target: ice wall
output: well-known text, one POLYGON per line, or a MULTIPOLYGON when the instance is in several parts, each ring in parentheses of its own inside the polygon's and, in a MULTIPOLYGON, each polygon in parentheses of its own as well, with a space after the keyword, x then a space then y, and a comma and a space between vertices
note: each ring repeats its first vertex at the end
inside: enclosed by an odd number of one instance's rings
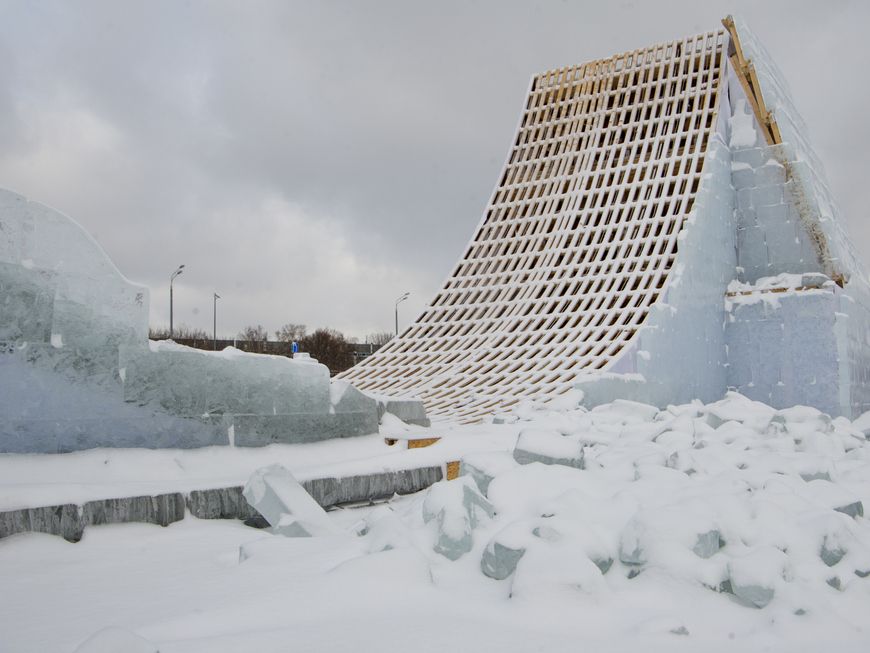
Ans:
POLYGON ((124 279, 94 240, 69 217, 0 188, 0 452, 63 452, 98 447, 184 448, 217 445, 259 446, 275 442, 303 442, 378 432, 378 403, 342 381, 332 388, 327 368, 312 360, 300 361, 235 351, 205 352, 169 343, 151 343, 147 341, 148 291, 124 279))
POLYGON ((731 70, 729 87, 736 100, 732 119, 732 180, 736 197, 735 217, 737 232, 737 278, 743 282, 754 282, 761 278, 786 273, 824 272, 824 267, 805 223, 807 216, 799 210, 797 182, 789 176, 799 164, 794 158, 793 148, 786 144, 768 146, 757 129, 755 118, 739 84, 731 70))
MULTIPOLYGON (((840 312, 841 291, 834 282, 821 275, 822 282, 808 281, 806 286, 796 274, 794 287, 777 292, 755 287, 731 296, 726 303, 729 318, 726 324, 726 336, 729 348, 728 385, 750 398, 783 408, 795 405, 810 405, 830 415, 849 415, 851 411, 848 375, 841 362, 841 354, 846 346, 846 335, 840 312)), ((777 290, 783 290, 783 283, 776 283, 777 290)))
POLYGON ((705 158, 702 179, 695 204, 687 217, 678 240, 677 257, 664 293, 654 306, 633 343, 613 365, 607 368, 605 376, 595 375, 580 379, 577 387, 585 393, 584 404, 595 405, 623 397, 661 405, 690 401, 695 398, 710 401, 720 398, 725 391, 727 361, 723 325, 725 318, 723 298, 728 283, 733 279, 736 263, 735 230, 733 220, 734 196, 731 180, 731 157, 727 143, 729 136, 727 118, 730 114, 727 95, 720 96, 719 114, 716 135, 711 138, 705 158))
POLYGON ((26 344, 20 355, 35 363, 58 371, 69 370, 79 379, 83 374, 98 382, 113 381, 117 370, 117 350, 120 345, 145 341, 148 328, 148 290, 125 279, 93 239, 73 220, 45 206, 0 188, 0 341, 20 349, 26 344))

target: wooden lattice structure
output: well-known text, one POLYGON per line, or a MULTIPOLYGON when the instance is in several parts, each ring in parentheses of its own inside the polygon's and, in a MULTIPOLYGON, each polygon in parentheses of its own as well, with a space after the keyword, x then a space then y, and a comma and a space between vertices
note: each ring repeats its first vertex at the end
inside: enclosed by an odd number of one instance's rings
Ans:
POLYGON ((674 263, 680 230, 692 209, 701 180, 709 138, 714 133, 728 50, 728 34, 720 30, 534 76, 514 143, 488 207, 466 251, 441 290, 415 324, 377 353, 343 375, 358 387, 389 395, 420 395, 431 415, 471 420, 526 398, 557 395, 571 389, 578 375, 609 371, 661 296, 674 263))

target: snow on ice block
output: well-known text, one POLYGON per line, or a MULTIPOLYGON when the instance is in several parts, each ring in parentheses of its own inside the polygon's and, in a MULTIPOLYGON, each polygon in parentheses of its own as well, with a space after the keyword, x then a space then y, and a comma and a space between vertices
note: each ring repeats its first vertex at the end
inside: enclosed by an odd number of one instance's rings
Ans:
POLYGON ((528 464, 534 462, 539 462, 549 465, 562 465, 579 469, 584 469, 584 456, 582 444, 574 440, 565 437, 554 431, 535 429, 527 429, 520 433, 512 456, 519 464, 528 464))
POLYGON ((704 500, 677 500, 668 505, 641 507, 622 529, 619 544, 619 558, 622 563, 634 569, 647 566, 665 569, 675 576, 712 586, 720 584, 725 578, 725 560, 716 556, 723 544, 716 523, 720 506, 715 502, 708 503, 704 500))
POLYGON ((246 485, 243 494, 248 503, 260 513, 274 529, 276 533, 292 537, 332 534, 337 531, 323 509, 306 491, 287 469, 279 464, 255 470, 246 485))
POLYGON ((777 411, 766 404, 754 401, 734 391, 729 391, 724 399, 706 406, 706 410, 708 424, 714 428, 730 421, 738 422, 758 432, 763 432, 777 411))
POLYGON ((511 596, 527 596, 538 593, 550 594, 555 587, 571 591, 580 591, 594 593, 604 591, 606 585, 601 568, 576 548, 570 539, 560 538, 546 539, 537 538, 518 562, 511 587, 511 596))
POLYGON ((422 508, 424 523, 436 522, 437 526, 437 539, 433 548, 436 552, 454 561, 472 549, 473 543, 472 532, 483 520, 491 518, 496 514, 491 503, 480 494, 473 480, 467 476, 448 481, 442 481, 431 486, 427 492, 422 508))
POLYGON ((400 517, 390 505, 383 505, 376 508, 365 517, 359 535, 364 539, 368 552, 372 553, 413 546, 413 536, 409 527, 400 517))
POLYGON ((90 637, 76 648, 74 653, 160 653, 157 645, 127 630, 117 627, 110 627, 99 631, 90 637))
POLYGON ((819 478, 807 482, 807 486, 811 491, 811 496, 820 503, 836 511, 854 518, 863 517, 864 513, 863 502, 851 493, 831 481, 819 478))
POLYGON ((595 407, 591 412, 595 413, 608 412, 620 418, 622 422, 627 424, 631 423, 646 422, 653 421, 660 410, 655 406, 639 402, 623 399, 616 399, 612 403, 595 407))
POLYGON ((490 483, 497 475, 514 469, 518 464, 512 455, 508 452, 482 452, 470 454, 463 457, 460 463, 460 475, 468 475, 475 481, 481 493, 486 494, 490 483))
POLYGON ((728 577, 733 594, 744 603, 759 608, 765 607, 774 597, 776 585, 783 579, 788 562, 786 554, 772 546, 759 546, 743 556, 734 558, 728 562, 728 577))

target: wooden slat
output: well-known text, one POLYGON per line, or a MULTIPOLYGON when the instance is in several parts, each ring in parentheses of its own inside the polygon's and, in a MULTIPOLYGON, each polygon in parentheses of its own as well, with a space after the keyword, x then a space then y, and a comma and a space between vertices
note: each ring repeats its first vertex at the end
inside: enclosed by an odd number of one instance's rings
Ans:
POLYGON ((727 33, 720 30, 668 44, 662 44, 582 65, 549 71, 533 79, 516 135, 490 202, 463 256, 431 304, 406 332, 342 376, 359 387, 388 395, 414 394, 422 397, 430 415, 472 421, 527 399, 552 396, 571 390, 578 374, 605 370, 617 360, 640 329, 667 282, 676 255, 679 234, 701 184, 701 164, 716 123, 716 110, 726 58, 727 33))

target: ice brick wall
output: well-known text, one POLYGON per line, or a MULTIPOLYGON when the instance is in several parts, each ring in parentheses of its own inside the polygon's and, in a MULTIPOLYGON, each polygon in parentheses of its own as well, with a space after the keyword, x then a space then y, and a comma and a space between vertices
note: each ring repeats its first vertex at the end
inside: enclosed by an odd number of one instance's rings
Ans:
POLYGON ((781 133, 783 142, 789 149, 788 160, 798 162, 792 173, 799 196, 799 208, 808 220, 815 222, 826 236, 825 246, 830 260, 824 272, 832 277, 836 271, 846 274, 855 273, 862 267, 841 222, 838 208, 829 187, 823 165, 810 144, 810 134, 794 103, 788 83, 773 59, 742 18, 737 16, 734 20, 744 54, 751 62, 757 74, 764 100, 781 133))
POLYGON ((775 293, 757 291, 728 300, 729 319, 726 323, 726 335, 729 351, 728 385, 750 398, 783 408, 797 404, 810 405, 831 415, 851 415, 848 373, 840 359, 846 345, 846 334, 839 309, 840 289, 830 282, 827 288, 775 293))
POLYGON ((845 416, 856 417, 870 409, 870 288, 863 277, 854 275, 840 295, 838 321, 845 332, 845 341, 840 348, 842 383, 848 383, 851 414, 844 412, 845 416))
POLYGON ((822 268, 817 252, 807 233, 794 200, 795 181, 786 180, 786 169, 780 162, 793 160, 786 145, 738 148, 733 151, 733 181, 736 194, 737 241, 738 245, 737 277, 740 281, 753 282, 761 278, 786 273, 821 272, 822 268))

